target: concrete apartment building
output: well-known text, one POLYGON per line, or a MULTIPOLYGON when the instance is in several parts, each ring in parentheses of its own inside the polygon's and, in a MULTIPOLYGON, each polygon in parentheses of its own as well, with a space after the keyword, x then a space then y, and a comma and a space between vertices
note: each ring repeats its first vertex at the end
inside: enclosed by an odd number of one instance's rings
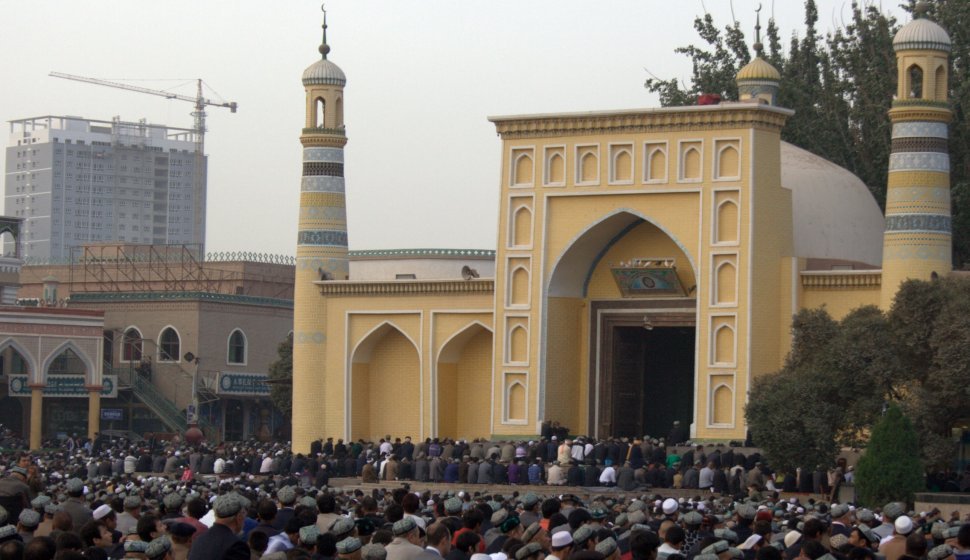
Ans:
MULTIPOLYGON (((69 116, 43 116, 11 121, 6 153, 4 215, 23 219, 21 246, 22 256, 27 262, 68 259, 73 249, 83 244, 110 242, 156 244, 193 244, 201 247, 205 238, 206 174, 204 158, 201 173, 196 174, 195 131, 141 122, 126 122, 117 117, 110 121, 95 120, 69 116)), ((13 244, 4 242, 4 254, 13 252, 13 244)))

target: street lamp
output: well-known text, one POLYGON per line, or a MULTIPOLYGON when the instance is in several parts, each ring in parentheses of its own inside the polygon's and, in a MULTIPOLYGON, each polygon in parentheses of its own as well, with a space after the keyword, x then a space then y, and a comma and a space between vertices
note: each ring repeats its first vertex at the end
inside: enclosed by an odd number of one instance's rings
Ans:
POLYGON ((194 365, 192 376, 191 402, 187 409, 187 421, 188 427, 185 434, 186 441, 191 444, 195 445, 201 442, 204 438, 204 434, 198 427, 198 399, 197 395, 198 373, 200 358, 191 352, 186 352, 183 357, 186 362, 194 365))

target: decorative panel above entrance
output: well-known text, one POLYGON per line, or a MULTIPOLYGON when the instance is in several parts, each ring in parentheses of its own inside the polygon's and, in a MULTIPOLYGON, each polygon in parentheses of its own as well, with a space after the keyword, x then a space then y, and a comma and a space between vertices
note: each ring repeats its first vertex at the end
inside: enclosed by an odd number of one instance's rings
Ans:
POLYGON ((638 258, 611 267, 612 276, 624 298, 669 297, 683 297, 687 295, 677 275, 675 259, 671 258, 638 258))

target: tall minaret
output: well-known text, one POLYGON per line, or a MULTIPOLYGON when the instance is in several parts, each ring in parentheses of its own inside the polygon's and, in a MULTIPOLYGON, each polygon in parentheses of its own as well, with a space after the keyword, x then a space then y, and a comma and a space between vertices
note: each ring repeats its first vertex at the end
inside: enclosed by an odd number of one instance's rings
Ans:
POLYGON ((925 18, 926 7, 921 5, 914 13, 915 19, 900 30, 892 42, 897 57, 898 91, 889 114, 892 124, 892 146, 889 164, 883 256, 881 308, 889 309, 901 282, 908 279, 930 279, 934 273, 946 276, 952 269, 952 254, 948 134, 948 127, 951 117, 948 101, 948 56, 951 49, 950 37, 941 26, 925 18))
POLYGON ((303 71, 302 80, 306 93, 306 120, 300 139, 303 146, 303 155, 294 300, 293 401, 293 447, 296 452, 308 452, 311 441, 327 434, 322 433, 321 411, 325 409, 327 392, 321 367, 324 362, 326 335, 326 313, 313 282, 323 279, 344 280, 348 278, 348 247, 346 215, 343 148, 347 141, 343 119, 343 90, 346 80, 343 71, 328 59, 326 10, 323 11, 323 39, 319 49, 322 58, 303 71))

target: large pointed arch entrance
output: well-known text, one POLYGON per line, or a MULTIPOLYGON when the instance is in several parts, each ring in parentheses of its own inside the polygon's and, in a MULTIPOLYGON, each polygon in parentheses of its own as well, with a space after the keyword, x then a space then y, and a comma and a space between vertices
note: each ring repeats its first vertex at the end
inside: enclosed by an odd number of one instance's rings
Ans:
POLYGON ((556 260, 547 287, 545 305, 544 388, 567 386, 575 397, 572 401, 546 397, 545 419, 563 419, 574 432, 585 432, 597 437, 650 435, 665 436, 676 419, 686 426, 694 420, 697 343, 697 306, 696 301, 697 269, 690 251, 663 227, 635 210, 616 210, 580 232, 556 260))

